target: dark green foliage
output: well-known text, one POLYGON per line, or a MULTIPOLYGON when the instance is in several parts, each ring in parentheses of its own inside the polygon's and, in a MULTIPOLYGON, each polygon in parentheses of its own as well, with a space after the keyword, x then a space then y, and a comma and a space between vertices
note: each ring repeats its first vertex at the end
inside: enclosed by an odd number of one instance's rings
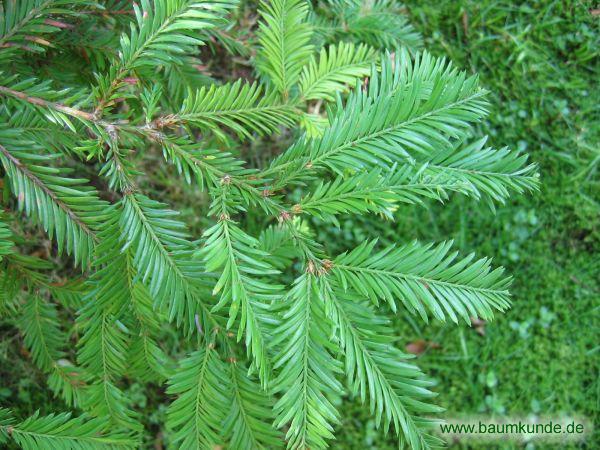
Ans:
POLYGON ((13 248, 12 233, 9 227, 6 223, 2 221, 3 217, 0 215, 0 263, 3 256, 11 254, 13 248))
POLYGON ((395 220, 402 204, 448 200, 453 192, 502 204, 510 194, 538 189, 537 168, 517 152, 484 148, 485 139, 473 139, 474 127, 488 115, 488 104, 476 78, 425 52, 419 52, 420 38, 399 14, 396 2, 378 1, 366 6, 347 1, 316 8, 303 0, 261 2, 256 30, 249 26, 235 1, 146 0, 132 6, 126 2, 79 2, 68 6, 51 0, 15 10, 10 0, 3 2, 4 49, 12 56, 0 75, 0 159, 8 212, 0 223, 0 261, 4 288, 0 308, 10 327, 17 327, 34 366, 47 375, 53 394, 88 414, 72 420, 67 414, 34 415, 16 426, 11 413, 1 410, 0 435, 25 448, 111 448, 149 445, 151 418, 144 417, 131 390, 143 383, 161 386, 170 403, 160 422, 166 445, 178 448, 326 448, 343 416, 338 403, 346 392, 359 397, 385 431, 392 429, 399 443, 420 450, 441 444, 432 434, 432 382, 399 350, 388 326, 384 301, 396 315, 401 309, 442 320, 477 316, 488 320, 508 307, 508 278, 487 259, 458 258, 448 244, 414 244, 380 247, 373 239, 343 253, 318 240, 308 220, 315 217, 334 224, 349 214, 395 220), (221 57, 232 73, 222 69, 214 76, 189 74, 199 57, 209 64, 221 57), (16 39, 38 33, 46 46, 30 50, 16 39), (70 32, 82 26, 120 37, 91 39, 85 29, 74 37, 70 32), (173 210, 188 196, 195 197, 189 209, 173 210), (247 70, 237 77, 239 54, 247 70))
POLYGON ((188 357, 182 360, 177 371, 169 381, 169 386, 167 393, 177 395, 177 399, 169 406, 168 424, 173 434, 172 442, 180 448, 211 448, 220 441, 220 428, 226 414, 228 402, 226 386, 223 382, 227 376, 225 363, 220 358, 214 347, 214 343, 210 342, 205 349, 194 352, 188 357))
POLYGON ((422 44, 420 34, 409 24, 404 12, 402 5, 392 0, 376 0, 369 2, 362 2, 358 0, 330 0, 323 2, 323 7, 318 9, 314 17, 316 35, 326 41, 337 39, 363 42, 380 49, 391 48, 401 46, 416 49, 420 48, 422 44))

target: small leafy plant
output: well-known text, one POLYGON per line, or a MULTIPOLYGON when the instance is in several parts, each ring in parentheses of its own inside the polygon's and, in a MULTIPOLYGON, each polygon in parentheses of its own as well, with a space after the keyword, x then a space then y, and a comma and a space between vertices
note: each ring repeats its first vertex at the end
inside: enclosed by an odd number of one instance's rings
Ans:
POLYGON ((421 40, 391 1, 333 1, 313 6, 302 0, 274 0, 242 7, 233 0, 142 0, 137 4, 117 1, 8 0, 0 2, 0 158, 5 210, 0 217, 0 312, 20 333, 29 358, 47 377, 48 388, 82 414, 55 413, 18 420, 10 409, 0 409, 0 442, 12 441, 24 448, 103 448, 138 447, 148 442, 140 413, 133 408, 124 389, 133 381, 165 386, 170 402, 165 423, 167 448, 208 449, 224 444, 230 449, 326 448, 340 419, 337 400, 347 393, 361 398, 383 430, 393 429, 402 445, 417 449, 439 446, 430 428, 439 409, 431 403, 431 383, 397 346, 386 316, 402 308, 421 318, 469 322, 472 315, 486 320, 509 307, 509 279, 487 259, 460 258, 449 243, 380 246, 375 238, 336 256, 314 238, 311 216, 335 225, 339 215, 358 214, 391 220, 401 215, 403 205, 447 200, 451 194, 463 194, 493 205, 538 185, 535 167, 515 151, 487 148, 485 139, 472 139, 473 126, 485 118, 488 106, 477 79, 418 49, 421 40), (193 205, 193 217, 207 217, 197 237, 167 204, 171 198, 160 187, 166 174, 170 184, 204 199, 193 205), (225 71, 215 78, 206 74, 206 62, 214 58, 225 71), (51 242, 45 248, 36 230, 43 228, 51 242), (230 79, 241 65, 245 77, 230 79))

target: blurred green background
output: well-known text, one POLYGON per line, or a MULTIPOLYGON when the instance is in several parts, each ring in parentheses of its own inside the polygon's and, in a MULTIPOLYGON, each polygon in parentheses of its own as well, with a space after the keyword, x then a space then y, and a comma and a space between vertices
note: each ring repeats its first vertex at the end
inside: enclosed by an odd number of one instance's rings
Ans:
MULTIPOLYGON (((490 91, 491 115, 480 131, 490 135, 489 144, 526 151, 539 166, 542 192, 514 198, 510 204, 498 207, 494 216, 485 205, 456 197, 445 205, 432 205, 431 209, 407 207, 400 211, 394 231, 386 225, 368 232, 386 241, 420 239, 425 241, 453 239, 462 252, 494 257, 495 264, 505 266, 513 278, 513 308, 493 322, 478 327, 426 325, 399 314, 396 327, 402 337, 401 346, 412 343, 410 350, 420 353, 416 362, 437 381, 438 402, 447 409, 447 418, 469 413, 500 417, 535 415, 557 416, 578 414, 596 420, 599 409, 600 307, 600 183, 599 44, 600 11, 594 11, 594 2, 566 1, 493 1, 422 0, 405 2, 411 22, 425 37, 425 47, 435 54, 449 57, 456 65, 480 76, 482 85, 490 91)), ((351 404, 354 414, 345 413, 336 449, 395 449, 394 441, 384 439, 357 402, 351 404)), ((363 240, 370 224, 357 224, 355 219, 344 222, 336 240, 346 247, 363 240)), ((549 444, 488 443, 477 445, 456 442, 454 448, 550 448, 549 444)), ((555 448, 600 448, 600 436, 596 431, 582 444, 558 444, 555 448)), ((321 236, 321 241, 330 242, 331 237, 321 236)))

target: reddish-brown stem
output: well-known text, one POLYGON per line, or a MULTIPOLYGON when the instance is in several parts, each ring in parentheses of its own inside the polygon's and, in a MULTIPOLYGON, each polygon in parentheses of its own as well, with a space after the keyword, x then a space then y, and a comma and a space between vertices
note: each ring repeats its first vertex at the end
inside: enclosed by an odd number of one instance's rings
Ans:
POLYGON ((56 110, 64 113, 68 115, 92 122, 96 122, 98 119, 94 114, 83 111, 57 103, 48 101, 37 97, 30 96, 22 92, 11 89, 4 86, 0 86, 0 94, 4 94, 10 96, 26 101, 34 105, 40 106, 56 110))

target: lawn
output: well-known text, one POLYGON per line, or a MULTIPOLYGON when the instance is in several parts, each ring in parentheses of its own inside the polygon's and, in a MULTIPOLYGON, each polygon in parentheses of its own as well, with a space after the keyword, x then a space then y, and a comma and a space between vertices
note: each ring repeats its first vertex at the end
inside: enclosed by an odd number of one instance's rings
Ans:
MULTIPOLYGON (((599 175, 598 45, 600 37, 598 12, 592 12, 593 2, 557 1, 512 2, 508 1, 421 1, 406 2, 412 22, 424 34, 426 47, 437 55, 446 55, 457 65, 480 76, 482 83, 490 92, 492 111, 481 132, 490 135, 489 144, 525 150, 541 169, 541 192, 517 198, 491 215, 486 207, 458 198, 428 211, 418 207, 404 209, 393 235, 382 226, 382 239, 454 240, 462 251, 491 256, 514 276, 512 309, 495 321, 475 327, 433 324, 426 326, 399 315, 396 326, 418 356, 417 363, 438 381, 439 403, 446 408, 446 418, 469 413, 500 417, 580 415, 593 421, 599 409, 599 342, 600 284, 599 175)), ((343 423, 336 449, 376 449, 393 448, 356 406, 357 416, 343 423)), ((346 239, 361 241, 364 236, 355 222, 341 225, 346 239)), ((581 447, 598 448, 600 441, 596 432, 581 447)), ((481 444, 479 448, 511 448, 517 444, 481 444)), ((549 444, 528 444, 527 448, 549 448, 549 444)))

